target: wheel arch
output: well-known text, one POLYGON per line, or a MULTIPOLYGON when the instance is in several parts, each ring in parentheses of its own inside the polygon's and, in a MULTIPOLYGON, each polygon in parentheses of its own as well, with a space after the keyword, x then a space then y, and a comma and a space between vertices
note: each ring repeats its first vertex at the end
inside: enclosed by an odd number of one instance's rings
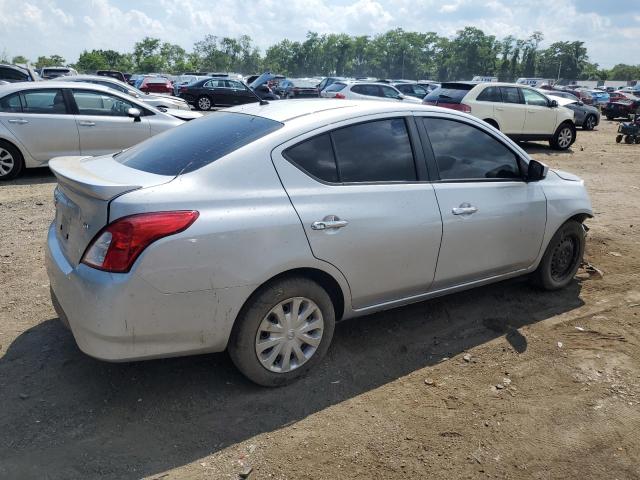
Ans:
POLYGON ((482 120, 495 128, 500 131, 500 126, 498 122, 494 119, 490 118, 486 118, 482 120))

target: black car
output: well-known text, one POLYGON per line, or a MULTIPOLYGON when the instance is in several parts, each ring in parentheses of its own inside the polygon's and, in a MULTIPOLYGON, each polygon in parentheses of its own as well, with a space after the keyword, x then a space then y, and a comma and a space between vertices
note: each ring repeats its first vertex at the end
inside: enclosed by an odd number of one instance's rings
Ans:
POLYGON ((194 106, 199 110, 209 110, 216 107, 226 107, 257 102, 262 98, 250 88, 240 81, 223 78, 206 78, 189 84, 181 86, 179 96, 194 106))
POLYGON ((602 107, 602 114, 605 115, 608 120, 612 120, 619 117, 630 118, 632 114, 640 115, 640 100, 619 100, 621 101, 610 102, 602 107))
POLYGON ((0 64, 0 80, 3 80, 9 83, 21 82, 26 81, 37 81, 41 80, 39 76, 35 71, 31 69, 26 67, 22 67, 15 65, 4 64, 0 64))
POLYGON ((285 79, 279 82, 276 92, 281 98, 287 98, 291 99, 298 98, 315 98, 319 97, 319 91, 316 85, 316 81, 303 79, 285 79))

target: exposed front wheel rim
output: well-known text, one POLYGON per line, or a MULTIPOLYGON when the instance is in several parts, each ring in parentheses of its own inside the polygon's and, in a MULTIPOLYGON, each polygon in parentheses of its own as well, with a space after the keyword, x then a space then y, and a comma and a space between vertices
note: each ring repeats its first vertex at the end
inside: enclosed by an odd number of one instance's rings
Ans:
POLYGON ((553 251, 550 264, 550 270, 551 278, 557 282, 562 282, 566 280, 567 276, 571 275, 578 259, 580 249, 579 246, 579 239, 572 236, 566 236, 560 240, 553 251))
POLYGON ((16 165, 16 162, 12 154, 7 150, 1 147, 0 148, 0 178, 9 175, 14 169, 16 165))
POLYGON ((568 127, 564 127, 559 133, 558 138, 558 145, 562 148, 568 148, 571 144, 573 136, 572 130, 568 127))
POLYGON ((590 130, 594 128, 595 124, 595 120, 593 116, 589 116, 586 121, 587 129, 590 130))
POLYGON ((211 107, 211 103, 209 99, 205 97, 198 99, 198 105, 201 110, 209 110, 211 107))
POLYGON ((264 317, 257 330, 255 342, 255 353, 261 365, 267 370, 277 373, 285 373, 295 370, 303 365, 313 357, 321 343, 324 330, 324 319, 320 307, 311 299, 304 297, 293 297, 280 302, 271 309, 264 317))

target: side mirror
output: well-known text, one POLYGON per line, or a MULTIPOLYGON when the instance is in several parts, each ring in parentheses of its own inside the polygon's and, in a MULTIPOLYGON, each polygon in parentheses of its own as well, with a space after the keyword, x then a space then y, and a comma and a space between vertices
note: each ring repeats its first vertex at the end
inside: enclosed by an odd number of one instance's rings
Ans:
POLYGON ((526 179, 528 182, 539 181, 547 177, 548 170, 548 166, 543 163, 533 159, 531 159, 528 164, 527 175, 526 179))
POLYGON ((551 100, 550 105, 549 103, 550 108, 554 108, 558 107, 558 103, 557 100, 551 100))
POLYGON ((133 121, 135 122, 140 122, 141 120, 141 112, 139 109, 135 108, 129 108, 127 111, 127 115, 135 120, 133 121))
POLYGON ((578 101, 577 104, 579 106, 584 106, 584 102, 580 101, 578 101))
POLYGON ((401 93, 401 95, 400 93, 397 97, 398 100, 403 100, 407 97, 405 95, 401 93))

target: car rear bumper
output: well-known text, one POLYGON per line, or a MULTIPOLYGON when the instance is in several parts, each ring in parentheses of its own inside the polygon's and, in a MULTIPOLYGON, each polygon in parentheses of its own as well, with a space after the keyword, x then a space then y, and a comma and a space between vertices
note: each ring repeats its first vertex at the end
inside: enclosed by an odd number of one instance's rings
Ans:
POLYGON ((49 229, 46 252, 46 267, 51 287, 52 301, 62 322, 69 326, 80 349, 90 356, 107 361, 129 361, 199 353, 223 351, 226 347, 233 323, 242 305, 253 289, 249 286, 169 294, 161 292, 133 273, 123 274, 114 274, 94 269, 82 264, 75 267, 68 262, 60 247, 53 224, 49 229))

